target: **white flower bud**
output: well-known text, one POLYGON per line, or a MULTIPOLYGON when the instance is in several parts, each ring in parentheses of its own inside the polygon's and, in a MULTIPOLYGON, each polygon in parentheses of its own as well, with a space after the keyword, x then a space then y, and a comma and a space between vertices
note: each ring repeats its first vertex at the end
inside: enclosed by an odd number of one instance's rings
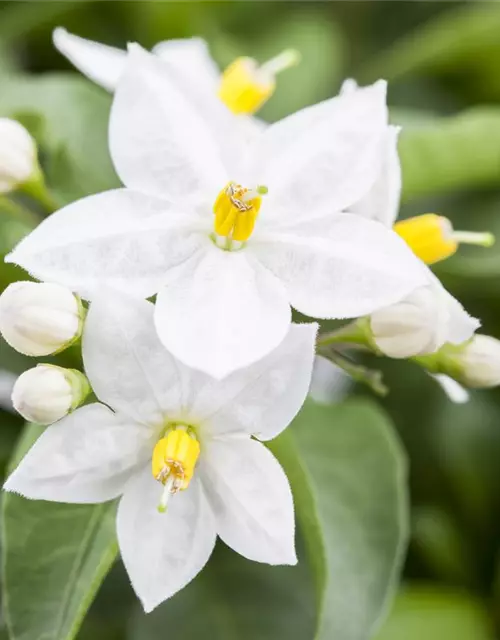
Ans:
POLYGON ((12 402, 14 407, 26 420, 40 424, 50 424, 62 418, 82 403, 90 391, 90 387, 85 376, 78 371, 45 364, 41 364, 22 374, 16 381, 12 394, 12 402))
POLYGON ((70 290, 55 284, 29 282, 25 281, 10 284, 0 297, 0 331, 7 342, 20 353, 31 356, 49 355, 62 350, 68 346, 80 336, 83 324, 84 310, 79 299, 70 290))
POLYGON ((384 354, 393 358, 406 358, 435 352, 444 343, 446 332, 446 311, 442 298, 432 286, 425 286, 417 289, 404 299, 397 303, 373 313, 370 317, 371 336, 377 347, 384 354))
POLYGON ((38 171, 37 150, 35 142, 29 133, 19 122, 6 118, 0 118, 0 193, 6 193, 15 189, 20 185, 29 181, 38 171))
POLYGON ((467 386, 475 388, 488 387, 492 387, 500 385, 500 341, 490 336, 477 334, 464 346, 459 355, 456 356, 456 361, 459 365, 461 369, 461 379, 467 386))

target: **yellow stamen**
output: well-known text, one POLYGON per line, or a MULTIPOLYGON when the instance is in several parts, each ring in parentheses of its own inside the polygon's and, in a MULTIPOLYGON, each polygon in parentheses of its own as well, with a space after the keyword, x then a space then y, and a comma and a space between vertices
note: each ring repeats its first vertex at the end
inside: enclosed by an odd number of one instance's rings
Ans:
POLYGON ((230 181, 219 194, 214 204, 214 211, 215 217, 214 228, 216 235, 226 238, 230 245, 232 241, 243 242, 249 239, 253 231, 262 200, 261 196, 268 191, 265 187, 260 186, 253 190, 247 189, 230 181))
POLYGON ((159 507, 160 511, 165 512, 169 496, 187 488, 192 478, 200 452, 200 444, 194 435, 184 427, 174 427, 162 438, 156 443, 152 457, 152 473, 155 479, 162 483, 165 487, 159 507))
POLYGON ((237 114, 251 114, 256 112, 269 98, 275 90, 275 75, 299 62, 300 56, 296 50, 286 50, 260 67, 254 59, 247 57, 239 57, 231 63, 223 73, 219 90, 219 97, 231 111, 237 114))
POLYGON ((473 244, 488 247, 494 243, 494 236, 490 233, 478 233, 454 231, 452 224, 447 218, 429 213, 398 222, 394 225, 394 229, 406 242, 417 256, 427 264, 433 264, 451 256, 457 251, 459 244, 473 244))

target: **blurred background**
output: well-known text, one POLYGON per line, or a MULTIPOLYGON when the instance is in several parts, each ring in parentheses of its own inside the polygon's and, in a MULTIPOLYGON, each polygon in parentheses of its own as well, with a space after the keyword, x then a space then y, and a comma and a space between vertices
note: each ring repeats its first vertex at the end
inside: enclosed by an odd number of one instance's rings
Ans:
MULTIPOLYGON (((110 97, 78 76, 52 46, 51 33, 59 25, 79 35, 120 47, 133 40, 149 48, 160 40, 198 35, 206 38, 215 59, 224 67, 238 55, 250 55, 262 62, 288 46, 300 49, 303 63, 279 77, 277 93, 259 114, 270 122, 336 93, 346 76, 367 84, 382 76, 388 80, 393 122, 404 126, 400 142, 404 184, 402 217, 432 211, 449 217, 457 228, 492 231, 500 236, 500 3, 375 1, 362 2, 0 2, 0 112, 14 111, 38 138, 51 189, 61 203, 116 184, 106 148, 106 120, 110 97), (63 89, 55 72, 74 76, 74 86, 63 89)), ((473 391, 470 403, 455 406, 423 371, 409 363, 379 361, 391 393, 380 401, 393 418, 409 456, 412 509, 412 533, 401 592, 377 640, 491 640, 500 637, 500 391, 473 391)), ((215 640, 283 638, 312 640, 313 590, 308 568, 269 568, 250 563, 219 545, 207 568, 197 580, 147 618, 141 612, 121 566, 117 565, 107 578, 78 636, 82 640, 144 640, 175 637, 185 640, 207 636, 215 640), (211 599, 210 617, 200 616, 199 624, 192 622, 202 600, 211 599), (245 635, 234 627, 233 612, 245 619, 245 635), (281 608, 290 614, 277 620, 273 613, 281 608)), ((463 247, 457 255, 437 267, 436 272, 473 315, 482 318, 485 332, 500 338, 500 241, 491 250, 463 247)), ((0 400, 6 398, 10 380, 7 371, 19 373, 33 364, 0 344, 0 400)), ((4 468, 23 423, 6 410, 0 412, 0 454, 4 468)), ((0 210, 0 250, 4 255, 25 232, 29 224, 0 210)), ((22 274, 3 264, 0 270, 0 290, 22 274)), ((366 390, 355 387, 351 393, 366 394, 366 390)))

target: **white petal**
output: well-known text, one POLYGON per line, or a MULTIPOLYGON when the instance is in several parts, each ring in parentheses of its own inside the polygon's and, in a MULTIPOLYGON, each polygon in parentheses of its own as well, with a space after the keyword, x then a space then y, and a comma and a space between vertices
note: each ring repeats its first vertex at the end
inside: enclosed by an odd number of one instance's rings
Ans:
POLYGON ((126 51, 76 36, 70 33, 63 28, 59 27, 53 31, 53 42, 56 48, 78 69, 90 79, 112 93, 116 87, 124 68, 127 55, 126 51))
POLYGON ((291 313, 283 288, 274 276, 259 265, 248 261, 246 250, 235 252, 223 251, 212 245, 209 249, 169 272, 166 286, 158 293, 155 320, 158 333, 165 346, 180 360, 189 366, 203 371, 219 379, 262 358, 280 344, 289 329, 291 313))
POLYGON ((317 324, 293 324, 281 344, 266 357, 253 364, 218 381, 200 373, 195 380, 191 375, 191 386, 196 390, 196 396, 189 412, 195 422, 201 425, 205 434, 218 435, 240 432, 256 435, 261 439, 266 440, 276 437, 292 420, 300 409, 306 397, 311 379, 317 329, 317 324))
POLYGON ((158 513, 157 508, 163 488, 152 476, 148 468, 139 477, 133 480, 127 488, 119 506, 117 518, 118 540, 123 561, 134 589, 147 613, 188 584, 199 572, 209 559, 216 540, 214 519, 198 480, 194 478, 187 489, 171 496, 167 513, 158 513))
POLYGON ((177 72, 176 79, 185 85, 187 90, 195 88, 206 95, 216 96, 220 80, 220 72, 215 62, 211 56, 206 42, 200 38, 194 37, 185 39, 173 39, 158 43, 153 49, 153 53, 157 55, 173 69, 177 72))
POLYGON ((351 214, 339 214, 294 226, 294 233, 279 233, 259 234, 247 247, 286 287, 290 304, 304 314, 318 318, 345 318, 361 316, 400 300, 417 287, 428 283, 428 277, 420 262, 396 234, 379 223, 351 214))
POLYGON ((173 417, 181 412, 183 401, 183 373, 185 369, 162 345, 156 333, 153 319, 154 305, 146 301, 107 291, 97 298, 91 305, 87 316, 83 338, 83 355, 85 370, 95 393, 99 399, 124 414, 142 422, 160 427, 164 425, 166 415, 173 417))
POLYGON ((475 332, 480 326, 480 321, 474 317, 470 316, 457 299, 454 298, 449 292, 445 291, 445 302, 448 313, 448 323, 447 342, 454 344, 461 344, 471 338, 475 332))
POLYGON ((197 201, 207 199, 211 203, 227 182, 228 177, 223 161, 223 149, 234 148, 233 158, 237 158, 237 141, 233 142, 229 125, 224 137, 218 138, 205 120, 203 112, 194 100, 177 84, 163 61, 141 49, 136 44, 130 47, 126 69, 118 86, 112 108, 110 122, 110 150, 117 171, 123 182, 129 187, 177 199, 197 201))
POLYGON ((444 374, 429 374, 441 387, 451 401, 457 404, 464 404, 468 402, 470 398, 470 394, 469 391, 452 378, 444 374))
POLYGON ((358 214, 373 220, 378 221, 387 226, 392 227, 398 215, 402 182, 401 169, 397 148, 399 128, 390 125, 387 129, 383 161, 378 177, 370 190, 364 197, 349 208, 349 212, 358 214))
POLYGON ((34 499, 74 503, 98 503, 112 499, 121 494, 127 482, 140 466, 145 464, 152 451, 151 433, 149 429, 117 415, 101 404, 92 404, 81 408, 58 422, 48 427, 7 480, 3 489, 34 499))
POLYGON ((296 564, 294 537, 294 514, 292 494, 286 475, 277 461, 264 445, 253 439, 212 440, 206 445, 200 464, 204 488, 215 516, 217 532, 224 542, 247 559, 270 564, 296 564))
POLYGON ((51 215, 23 240, 5 260, 21 266, 38 279, 64 284, 87 299, 103 286, 108 286, 147 298, 159 290, 166 270, 182 262, 208 241, 205 234, 193 231, 200 220, 180 213, 168 202, 125 189, 118 189, 84 198, 51 215))
POLYGON ((360 200, 372 186, 380 171, 387 119, 387 108, 385 104, 386 84, 381 81, 370 87, 360 90, 351 95, 341 96, 305 109, 267 128, 256 146, 254 162, 249 169, 248 182, 267 185, 269 190, 262 213, 270 219, 274 216, 281 225, 289 225, 296 221, 320 216, 331 211, 340 211, 360 200))
POLYGON ((438 279, 429 268, 425 267, 429 279, 434 290, 434 295, 440 299, 446 315, 446 325, 444 342, 448 342, 454 344, 460 344, 470 339, 475 332, 480 326, 480 321, 469 315, 457 299, 456 299, 446 290, 438 279))

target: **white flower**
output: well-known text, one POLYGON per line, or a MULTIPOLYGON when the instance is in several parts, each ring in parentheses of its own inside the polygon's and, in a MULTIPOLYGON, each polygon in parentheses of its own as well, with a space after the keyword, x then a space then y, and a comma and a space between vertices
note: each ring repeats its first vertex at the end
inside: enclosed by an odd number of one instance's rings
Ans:
POLYGON ((50 424, 62 418, 81 404, 89 392, 89 386, 85 376, 76 370, 66 369, 52 365, 41 364, 21 374, 15 383, 12 393, 12 403, 17 412, 21 414, 26 420, 40 424, 50 424))
MULTIPOLYGON (((274 93, 276 74, 296 64, 301 58, 296 50, 286 50, 271 60, 261 65, 251 58, 245 57, 237 58, 221 75, 216 64, 210 55, 206 42, 200 38, 191 38, 159 42, 153 49, 153 53, 162 61, 165 70, 170 72, 172 81, 182 89, 189 92, 203 104, 205 96, 218 96, 230 110, 237 114, 252 114, 274 93)), ((86 76, 109 91, 115 90, 126 66, 127 51, 105 45, 76 36, 59 27, 53 31, 54 46, 65 56, 86 76)))
POLYGON ((83 337, 83 355, 86 373, 101 403, 87 405, 47 429, 6 482, 5 488, 30 498, 75 503, 99 503, 121 496, 117 518, 117 532, 122 557, 134 588, 147 612, 171 596, 193 579, 209 559, 217 536, 247 559, 272 564, 295 564, 293 503, 289 484, 283 470, 268 449, 251 435, 267 440, 276 437, 296 415, 307 394, 313 363, 317 325, 292 325, 280 347, 261 361, 221 382, 181 365, 162 346, 153 329, 153 305, 145 301, 107 294, 90 306, 83 337))
POLYGON ((171 83, 156 58, 133 45, 125 74, 115 95, 110 124, 110 148, 118 173, 128 188, 92 196, 79 201, 54 214, 18 245, 6 260, 21 265, 39 279, 58 282, 91 299, 104 284, 145 298, 158 293, 154 318, 161 340, 173 354, 186 364, 220 378, 265 356, 283 340, 290 323, 290 305, 309 316, 325 318, 357 317, 397 301, 428 281, 420 264, 397 235, 380 224, 342 212, 369 190, 377 177, 387 118, 384 81, 346 97, 335 98, 297 113, 263 130, 252 144, 245 144, 234 128, 235 118, 215 98, 205 114, 171 83))
MULTIPOLYGON (((469 316, 457 300, 447 292, 429 268, 421 261, 422 274, 427 278, 426 288, 402 297, 395 305, 377 311, 375 318, 375 330, 378 335, 376 342, 381 351, 392 357, 403 358, 435 351, 445 343, 459 344, 469 339, 480 325, 478 320, 469 316)), ((397 148, 399 128, 388 125, 385 130, 384 159, 380 166, 379 173, 372 186, 362 198, 349 207, 350 212, 366 219, 379 222, 392 229, 398 214, 401 189, 401 170, 397 148)), ((358 88, 354 81, 350 80, 343 84, 341 95, 354 96, 365 89, 358 88)), ((425 227, 430 223, 434 230, 433 220, 427 221, 425 216, 420 216, 425 227)), ((425 246, 425 237, 421 242, 425 246)), ((484 234, 477 234, 484 238, 484 234)), ((372 315, 372 329, 374 324, 372 315)))
POLYGON ((472 340, 464 346, 462 350, 453 358, 461 371, 460 379, 468 386, 475 388, 483 388, 494 387, 500 385, 500 341, 490 336, 478 334, 474 336, 472 340))
POLYGON ((6 118, 0 118, 0 193, 6 193, 13 190, 33 177, 37 170, 38 166, 36 145, 33 139, 26 129, 17 121, 6 118))
POLYGON ((64 349, 80 336, 83 322, 83 308, 78 298, 67 288, 54 284, 23 281, 10 284, 0 296, 0 331, 8 344, 21 353, 32 356, 49 355, 64 349))

